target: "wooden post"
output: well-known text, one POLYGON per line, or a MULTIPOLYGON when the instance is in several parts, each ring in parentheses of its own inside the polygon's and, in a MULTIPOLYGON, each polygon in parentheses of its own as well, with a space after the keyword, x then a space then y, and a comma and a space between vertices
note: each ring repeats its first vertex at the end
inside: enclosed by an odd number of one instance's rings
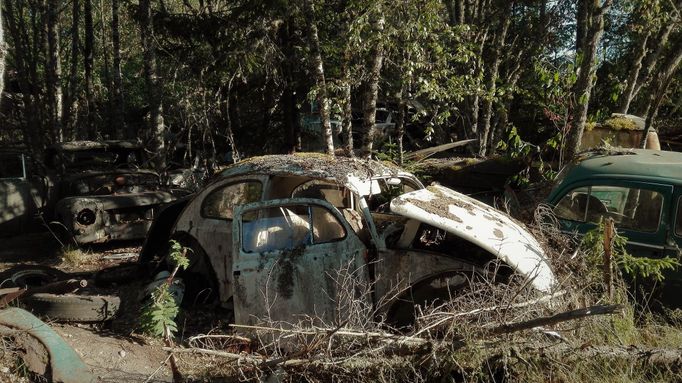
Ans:
POLYGON ((604 243, 603 266, 604 280, 607 290, 609 301, 613 301, 613 291, 612 287, 613 283, 612 270, 612 247, 615 228, 614 227, 614 222, 612 218, 607 218, 604 223, 604 233, 603 237, 604 243))

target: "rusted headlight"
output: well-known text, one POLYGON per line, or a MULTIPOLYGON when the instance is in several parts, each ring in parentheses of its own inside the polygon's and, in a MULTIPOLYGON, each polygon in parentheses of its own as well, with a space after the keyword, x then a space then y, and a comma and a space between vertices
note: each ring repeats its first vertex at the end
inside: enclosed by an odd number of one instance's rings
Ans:
POLYGON ((93 224, 96 220, 96 214, 90 209, 86 208, 82 210, 77 214, 76 220, 80 225, 87 226, 93 224))

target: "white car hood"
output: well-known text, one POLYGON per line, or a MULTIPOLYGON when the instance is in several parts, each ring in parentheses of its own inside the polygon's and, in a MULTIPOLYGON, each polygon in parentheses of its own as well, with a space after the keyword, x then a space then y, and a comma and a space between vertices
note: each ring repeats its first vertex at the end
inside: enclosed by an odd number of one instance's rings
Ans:
POLYGON ((486 250, 510 266, 519 274, 529 279, 531 284, 538 290, 549 293, 556 284, 556 279, 542 248, 535 238, 522 226, 503 213, 470 197, 441 186, 430 186, 430 187, 405 194, 393 199, 390 207, 392 212, 431 225, 467 240, 486 250))

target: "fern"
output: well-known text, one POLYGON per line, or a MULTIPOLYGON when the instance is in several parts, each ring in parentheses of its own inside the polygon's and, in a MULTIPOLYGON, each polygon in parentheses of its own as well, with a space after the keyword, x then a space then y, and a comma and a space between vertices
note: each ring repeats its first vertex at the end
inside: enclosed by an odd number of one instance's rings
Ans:
POLYGON ((151 295, 151 299, 143 308, 140 316, 141 328, 144 332, 152 336, 168 338, 177 332, 177 325, 175 319, 179 312, 179 308, 173 295, 170 290, 174 277, 179 269, 186 269, 189 265, 189 260, 186 255, 191 250, 183 246, 175 240, 170 240, 170 250, 168 256, 169 264, 174 268, 172 273, 165 282, 155 288, 151 295))

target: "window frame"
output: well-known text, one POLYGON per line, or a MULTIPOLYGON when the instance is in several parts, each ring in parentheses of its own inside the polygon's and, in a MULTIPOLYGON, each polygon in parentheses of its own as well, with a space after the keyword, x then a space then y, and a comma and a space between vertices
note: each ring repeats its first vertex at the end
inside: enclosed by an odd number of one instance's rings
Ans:
POLYGON ((253 178, 247 178, 245 179, 233 180, 220 185, 207 192, 202 199, 199 211, 200 218, 207 219, 218 220, 230 222, 234 220, 236 208, 238 206, 262 201, 265 187, 265 183, 261 180, 253 178), (215 194, 229 187, 239 184, 243 184, 246 183, 257 183, 261 185, 260 197, 256 200, 234 205, 232 208, 232 216, 231 218, 211 216, 205 214, 205 209, 209 198, 215 194))

